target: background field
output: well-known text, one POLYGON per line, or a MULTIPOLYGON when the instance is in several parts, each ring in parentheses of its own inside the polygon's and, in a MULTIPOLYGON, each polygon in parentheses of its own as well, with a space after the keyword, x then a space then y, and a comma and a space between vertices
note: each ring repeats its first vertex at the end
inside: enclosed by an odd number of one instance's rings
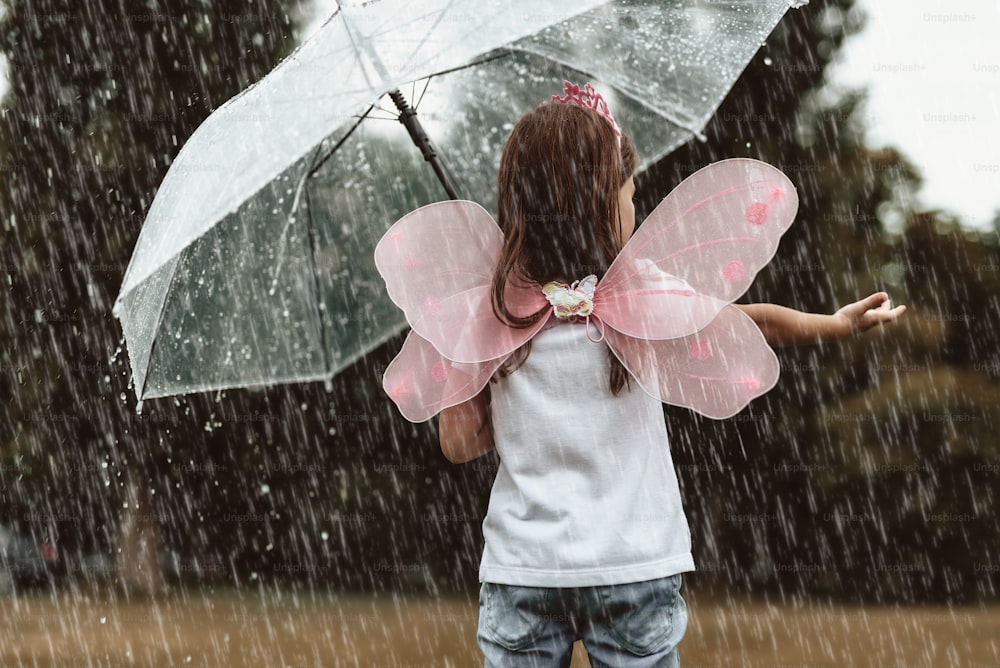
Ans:
MULTIPOLYGON (((429 599, 349 596, 330 599, 264 596, 224 592, 212 594, 176 595, 157 602, 116 602, 77 594, 0 600, 0 665, 45 667, 116 666, 269 666, 290 668, 349 666, 380 667, 482 665, 475 637, 478 610, 476 602, 460 598, 429 599)), ((839 607, 816 605, 770 604, 762 601, 713 599, 686 593, 692 621, 681 647, 682 665, 688 668, 735 666, 801 668, 845 666, 982 668, 1000 665, 1000 607, 839 607)), ((590 666, 585 653, 578 644, 572 668, 590 666)))

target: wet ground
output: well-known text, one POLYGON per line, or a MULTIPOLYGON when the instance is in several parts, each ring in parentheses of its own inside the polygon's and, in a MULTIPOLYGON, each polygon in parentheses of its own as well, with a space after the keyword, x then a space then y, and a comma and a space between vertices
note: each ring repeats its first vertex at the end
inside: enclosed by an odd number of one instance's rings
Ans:
MULTIPOLYGON (((343 596, 332 600, 288 595, 280 597, 231 592, 187 593, 172 594, 157 601, 123 602, 85 594, 32 595, 0 600, 0 665, 44 667, 192 666, 275 667, 361 666, 366 668, 428 666, 456 667, 483 665, 475 640, 478 607, 473 599, 401 599, 343 596)), ((1000 666, 1000 607, 909 607, 905 608, 800 606, 699 598, 687 593, 691 622, 680 651, 684 668, 866 666, 885 668, 920 666, 975 668, 1000 666)), ((590 666, 578 643, 572 668, 590 666)))

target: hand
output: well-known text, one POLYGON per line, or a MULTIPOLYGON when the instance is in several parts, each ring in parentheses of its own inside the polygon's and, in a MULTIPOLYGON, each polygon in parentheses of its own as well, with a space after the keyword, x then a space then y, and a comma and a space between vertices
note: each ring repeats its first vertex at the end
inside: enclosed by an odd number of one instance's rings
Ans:
POLYGON ((878 292, 854 303, 844 306, 833 315, 843 320, 846 327, 845 336, 865 331, 883 323, 893 321, 905 312, 907 306, 901 305, 893 308, 886 292, 878 292))

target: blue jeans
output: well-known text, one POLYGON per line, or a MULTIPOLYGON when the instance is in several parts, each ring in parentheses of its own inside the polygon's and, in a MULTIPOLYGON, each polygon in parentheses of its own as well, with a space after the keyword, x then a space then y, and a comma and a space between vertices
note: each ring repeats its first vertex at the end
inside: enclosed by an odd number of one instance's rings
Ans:
POLYGON ((571 588, 525 587, 486 582, 482 584, 480 594, 480 613, 477 638, 484 655, 486 668, 504 668, 511 666, 567 668, 571 663, 573 641, 581 639, 588 653, 593 668, 677 668, 679 664, 677 647, 687 627, 686 605, 680 593, 681 579, 680 574, 655 580, 617 585, 571 588))

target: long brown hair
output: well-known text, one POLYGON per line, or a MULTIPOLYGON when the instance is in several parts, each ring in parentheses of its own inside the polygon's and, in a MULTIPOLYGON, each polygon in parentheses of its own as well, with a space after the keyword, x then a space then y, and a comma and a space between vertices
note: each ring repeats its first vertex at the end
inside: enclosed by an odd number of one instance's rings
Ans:
MULTIPOLYGON (((503 148, 498 179, 498 222, 504 234, 504 243, 492 282, 493 309, 498 319, 513 327, 528 327, 547 315, 549 307, 530 314, 511 313, 504 298, 509 284, 558 282, 569 283, 594 273, 600 280, 617 254, 622 233, 619 212, 619 191, 634 172, 637 160, 634 144, 623 132, 620 145, 611 124, 594 111, 570 104, 544 103, 520 118, 503 148)), ((616 396, 627 382, 628 374, 609 349, 610 367, 609 387, 616 396)), ((530 351, 530 340, 500 371, 505 376, 523 363, 530 351)))

